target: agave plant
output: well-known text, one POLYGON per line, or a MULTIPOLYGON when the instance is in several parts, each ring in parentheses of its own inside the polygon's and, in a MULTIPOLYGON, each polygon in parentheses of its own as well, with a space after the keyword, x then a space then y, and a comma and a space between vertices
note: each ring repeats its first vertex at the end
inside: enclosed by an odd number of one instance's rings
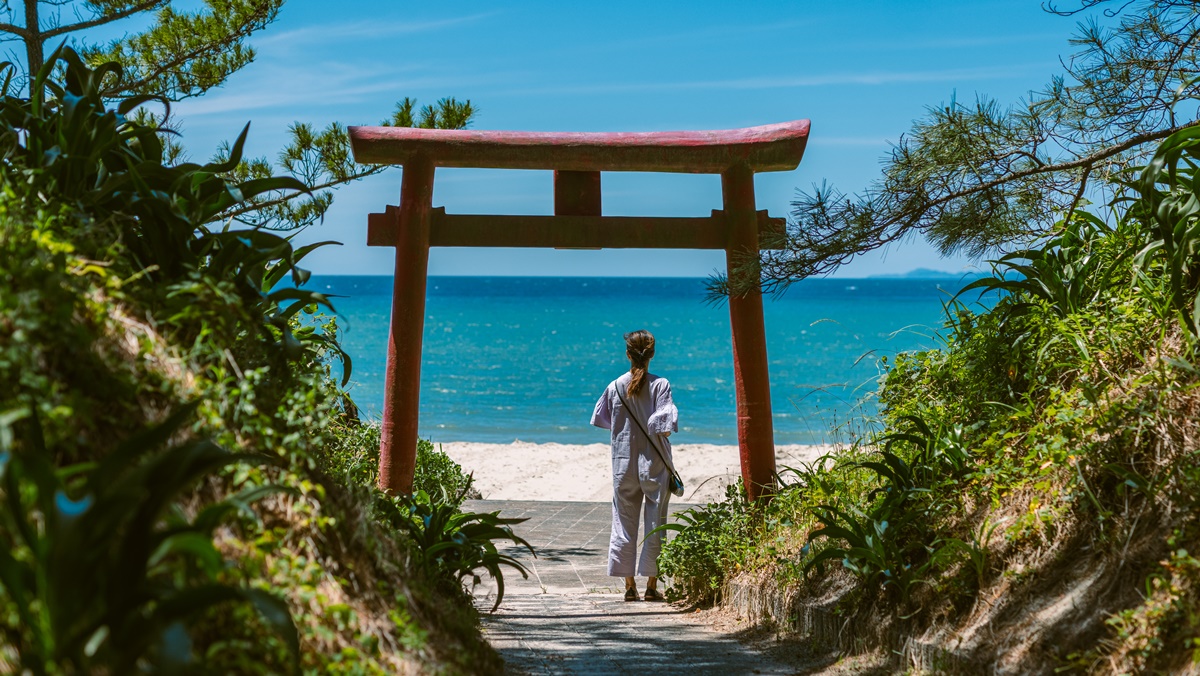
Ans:
POLYGON ((1116 231, 1094 214, 1077 210, 1070 217, 1059 222, 1057 234, 1036 247, 1015 251, 990 262, 997 274, 979 279, 963 287, 955 297, 973 289, 1011 293, 1012 299, 1004 310, 1011 317, 1027 311, 1034 299, 1042 301, 1059 317, 1066 317, 1098 301, 1114 282, 1123 262, 1134 253, 1135 249, 1127 249, 1113 256, 1097 245, 1116 231))
POLYGON ((378 495, 377 506, 393 524, 410 535, 421 553, 422 566, 431 573, 445 575, 459 582, 471 577, 475 586, 482 581, 477 571, 485 569, 497 584, 497 596, 492 612, 498 608, 504 596, 504 578, 501 566, 507 566, 528 577, 528 570, 519 560, 500 552, 495 543, 500 540, 508 540, 525 548, 536 557, 536 553, 527 541, 513 533, 511 526, 528 520, 521 518, 501 518, 498 512, 485 513, 463 512, 457 509, 463 498, 434 500, 424 491, 417 491, 411 495, 397 496, 378 495))
MULTIPOLYGON (((969 469, 970 453, 968 446, 968 435, 973 428, 958 426, 932 428, 921 416, 905 415, 897 418, 896 423, 905 427, 879 437, 878 442, 883 445, 882 455, 886 458, 897 445, 904 443, 909 444, 916 450, 910 459, 911 469, 904 467, 909 476, 904 480, 910 485, 927 485, 929 481, 940 476, 956 476, 969 469)), ((897 466, 896 461, 888 461, 890 465, 897 466)), ((897 456, 900 465, 905 464, 897 456)))
POLYGON ((22 670, 32 673, 132 673, 150 665, 168 674, 195 666, 188 623, 219 603, 240 602, 252 605, 298 659, 298 634, 284 601, 265 591, 222 584, 215 580, 225 564, 211 539, 214 528, 264 495, 288 490, 272 486, 256 488, 204 508, 190 521, 171 509, 179 495, 204 477, 229 464, 254 459, 246 454, 233 454, 205 440, 163 448, 195 409, 189 405, 158 425, 122 443, 102 461, 55 469, 36 415, 32 410, 11 410, 0 414, 0 489, 5 506, 0 515, 0 584, 20 624, 6 634, 18 654, 22 670))
POLYGON ((879 583, 885 588, 896 588, 904 601, 929 568, 951 552, 949 540, 935 540, 925 524, 934 506, 930 501, 938 486, 956 479, 969 469, 968 431, 960 427, 935 429, 919 416, 906 415, 896 421, 904 427, 876 439, 882 447, 875 455, 879 458, 846 463, 845 467, 869 470, 879 478, 881 484, 866 495, 869 506, 863 509, 825 504, 814 507, 814 515, 822 527, 811 532, 806 547, 822 537, 830 543, 806 563, 804 569, 820 568, 827 561, 840 560, 843 566, 866 583, 879 583), (901 445, 912 447, 910 452, 901 451, 901 445))
POLYGON ((1197 289, 1200 285, 1200 178, 1196 166, 1200 159, 1200 128, 1190 127, 1173 134, 1162 142, 1151 161, 1134 179, 1125 184, 1134 191, 1135 198, 1128 198, 1130 215, 1145 225, 1155 238, 1137 253, 1136 260, 1141 268, 1148 267, 1152 261, 1161 261, 1167 276, 1171 301, 1183 327, 1193 335, 1200 334, 1200 307, 1196 302, 1197 289))

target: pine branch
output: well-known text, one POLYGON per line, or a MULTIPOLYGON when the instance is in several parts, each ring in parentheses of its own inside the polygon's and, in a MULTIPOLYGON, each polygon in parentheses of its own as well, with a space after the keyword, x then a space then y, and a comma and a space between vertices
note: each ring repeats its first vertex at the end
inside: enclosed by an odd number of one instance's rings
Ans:
POLYGON ((159 13, 155 24, 145 31, 112 43, 105 49, 89 49, 86 57, 93 63, 116 61, 125 66, 125 79, 109 92, 110 96, 128 93, 161 95, 175 101, 199 95, 221 84, 232 74, 252 62, 255 55, 253 50, 243 45, 246 38, 269 25, 277 16, 283 0, 206 0, 207 11, 192 13, 175 13, 167 3, 159 13))
MULTIPOLYGON (((346 129, 336 122, 317 132, 309 124, 295 123, 291 127, 292 142, 279 153, 279 168, 311 187, 305 192, 275 193, 262 196, 219 215, 218 220, 233 220, 256 227, 284 230, 304 227, 323 218, 333 199, 333 190, 343 185, 386 171, 388 166, 358 164, 354 161, 346 129)), ((456 129, 467 128, 477 111, 469 100, 461 102, 452 97, 441 99, 434 104, 423 106, 415 117, 416 101, 410 97, 398 102, 391 118, 381 123, 386 126, 456 129)), ((235 182, 264 177, 278 173, 265 158, 240 163, 229 178, 235 182)), ((219 161, 228 155, 228 149, 222 149, 215 160, 219 161)))
MULTIPOLYGON (((838 202, 843 199, 836 194, 828 200, 826 189, 819 190, 807 215, 815 221, 808 232, 793 232, 783 252, 765 252, 761 260, 763 271, 760 284, 764 291, 779 293, 797 279, 830 272, 859 254, 895 243, 916 232, 929 232, 929 219, 941 214, 940 210, 957 202, 974 200, 1012 184, 1043 176, 1054 176, 1081 169, 1083 173, 1072 193, 1067 213, 1078 207, 1090 177, 1097 167, 1135 148, 1164 139, 1181 130, 1200 125, 1199 120, 1164 129, 1143 133, 1075 159, 1036 166, 921 201, 916 207, 895 211, 885 218, 877 218, 867 205, 864 211, 831 214, 829 205, 821 202, 838 202), (852 228, 838 227, 843 221, 852 228)), ((793 223, 793 230, 801 224, 793 223)))
MULTIPOLYGON (((127 81, 118 83, 119 89, 109 94, 114 95, 118 92, 139 92, 147 88, 152 83, 166 75, 208 53, 218 53, 223 50, 214 45, 206 44, 201 44, 191 51, 178 54, 171 60, 161 64, 154 70, 134 81, 127 81)), ((174 96, 175 101, 203 94, 204 91, 174 96)), ((248 36, 251 32, 247 30, 242 37, 248 36)))
POLYGON ((169 4, 169 0, 146 0, 110 15, 100 15, 93 19, 57 27, 42 33, 43 39, 50 39, 59 35, 91 28, 127 18, 136 14, 169 4))
POLYGON ((954 200, 966 197, 1024 179, 1044 174, 1055 174, 1081 168, 1090 170, 1096 165, 1106 160, 1117 156, 1133 148, 1154 141, 1162 140, 1181 130, 1200 125, 1200 119, 1182 125, 1146 133, 1132 137, 1121 143, 1102 149, 1080 158, 1070 161, 1038 166, 1027 170, 1014 172, 1004 177, 992 180, 958 192, 954 192, 928 202, 930 207, 942 206, 954 200))
MULTIPOLYGON (((233 210, 221 214, 222 219, 236 219, 250 213, 263 211, 289 203, 305 195, 307 193, 294 193, 254 203, 246 203, 233 210)), ((339 187, 345 184, 378 174, 388 169, 387 166, 378 165, 357 173, 347 176, 342 179, 330 179, 322 183, 310 186, 308 194, 314 194, 339 187)))
POLYGON ((4 32, 12 34, 24 39, 28 39, 30 33, 23 27, 8 23, 0 23, 0 32, 4 32))
MULTIPOLYGON (((1200 99, 1200 20, 1195 1, 1151 0, 1134 4, 1117 1, 1112 17, 1127 11, 1115 27, 1081 23, 1072 42, 1079 50, 1063 61, 1063 72, 1026 103, 1001 111, 993 101, 979 100, 973 109, 956 104, 930 110, 893 148, 879 180, 853 198, 825 186, 798 194, 784 250, 763 252, 761 288, 779 290, 798 278, 830 272, 857 255, 921 233, 946 253, 962 251, 975 255, 1023 242, 1049 231, 1058 215, 1077 209, 1098 178, 1109 179, 1138 157, 1148 156, 1147 146, 1200 123, 1195 103, 1200 99), (1189 119, 1178 119, 1183 110, 1189 119)), ((1107 4, 1107 0, 1076 0, 1076 10, 1047 9, 1070 14, 1107 4)))

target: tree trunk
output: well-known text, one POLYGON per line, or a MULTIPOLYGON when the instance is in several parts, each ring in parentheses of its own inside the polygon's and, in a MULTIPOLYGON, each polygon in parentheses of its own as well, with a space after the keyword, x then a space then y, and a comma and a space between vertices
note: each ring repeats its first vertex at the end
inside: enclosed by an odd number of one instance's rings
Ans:
POLYGON ((27 54, 28 76, 31 83, 42 68, 44 59, 42 33, 40 29, 38 10, 38 0, 24 0, 25 10, 25 28, 27 32, 25 43, 27 54))

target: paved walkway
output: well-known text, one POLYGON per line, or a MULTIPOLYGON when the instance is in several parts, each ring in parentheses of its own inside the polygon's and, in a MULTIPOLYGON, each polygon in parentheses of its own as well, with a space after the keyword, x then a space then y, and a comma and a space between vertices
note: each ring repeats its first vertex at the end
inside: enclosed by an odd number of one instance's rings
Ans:
MULTIPOLYGON (((534 560, 525 550, 506 549, 531 569, 529 580, 505 567, 506 590, 502 606, 495 614, 486 613, 494 601, 494 588, 481 586, 477 591, 477 602, 483 612, 484 634, 505 660, 511 674, 643 674, 669 670, 673 673, 722 674, 788 674, 796 671, 748 649, 734 639, 688 619, 686 610, 666 603, 624 603, 622 580, 606 576, 606 560, 611 518, 610 503, 526 501, 470 501, 463 508, 478 512, 501 511, 503 516, 530 518, 513 530, 532 544, 539 556, 534 560)), ((672 513, 688 506, 672 506, 672 513)))

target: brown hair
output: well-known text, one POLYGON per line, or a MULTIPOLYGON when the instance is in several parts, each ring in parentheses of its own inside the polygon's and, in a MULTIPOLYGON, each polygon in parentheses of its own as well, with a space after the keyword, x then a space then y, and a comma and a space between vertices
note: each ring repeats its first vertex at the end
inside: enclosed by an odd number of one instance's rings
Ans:
POLYGON ((631 371, 632 376, 628 390, 629 395, 637 395, 644 385, 650 359, 654 357, 655 345, 655 339, 650 332, 643 330, 637 330, 624 335, 627 349, 627 356, 631 362, 631 371))

